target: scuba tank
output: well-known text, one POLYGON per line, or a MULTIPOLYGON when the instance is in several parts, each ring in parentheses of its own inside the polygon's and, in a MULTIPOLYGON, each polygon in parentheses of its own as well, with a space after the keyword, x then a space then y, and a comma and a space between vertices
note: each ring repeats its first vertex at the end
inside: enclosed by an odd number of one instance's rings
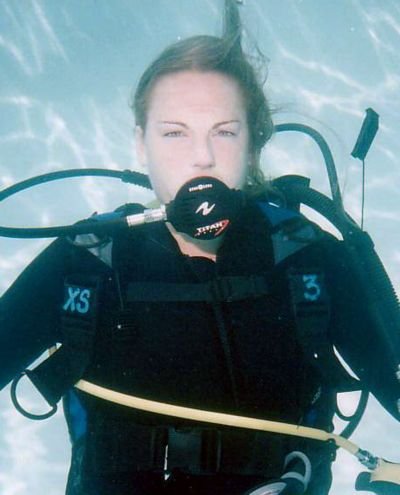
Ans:
MULTIPOLYGON (((340 231, 359 286, 363 288, 363 294, 382 339, 387 342, 389 362, 394 363, 393 376, 397 381, 400 374, 398 355, 400 347, 398 332, 400 325, 400 316, 398 300, 388 277, 373 247, 372 239, 344 212, 333 159, 328 146, 320 134, 311 128, 298 124, 283 124, 276 127, 276 131, 299 131, 308 134, 317 142, 324 156, 331 187, 332 199, 310 188, 308 179, 291 176, 277 178, 273 184, 284 196, 291 207, 297 208, 301 204, 307 205, 322 214, 340 231)), ((205 188, 203 183, 190 184, 179 192, 176 202, 158 210, 148 210, 142 213, 124 217, 117 213, 98 215, 77 225, 34 229, 18 229, 0 226, 0 235, 19 238, 73 236, 86 233, 102 235, 119 228, 125 228, 152 221, 168 220, 179 229, 195 237, 198 232, 207 239, 210 235, 223 232, 232 212, 234 217, 241 200, 241 194, 231 193, 218 184, 208 180, 205 188), (200 225, 193 221, 193 213, 203 206, 202 211, 213 208, 212 222, 200 225), (227 209, 222 208, 226 203, 232 202, 227 209)), ((128 171, 109 171, 101 169, 79 169, 52 173, 26 180, 0 192, 0 201, 18 192, 41 183, 71 177, 90 175, 112 177, 144 187, 150 187, 149 180, 145 175, 128 171)), ((358 457, 363 464, 374 470, 368 481, 379 491, 382 483, 400 483, 396 465, 391 465, 358 448, 350 446, 335 436, 328 436, 295 427, 302 435, 326 441, 332 440, 358 457)), ((271 424, 257 424, 250 418, 242 418, 250 421, 247 426, 227 415, 206 420, 208 411, 197 411, 201 415, 193 418, 191 410, 175 411, 175 416, 257 429, 274 428, 271 424)), ((340 438, 349 436, 359 421, 366 404, 366 392, 362 392, 360 404, 348 427, 340 438)), ((112 401, 113 391, 102 392, 82 380, 76 385, 80 389, 112 401)), ((366 139, 359 138, 360 144, 353 153, 366 156, 366 139)), ((398 418, 397 404, 388 403, 383 405, 398 418)), ((283 428, 279 422, 277 428, 272 430, 288 434, 296 434, 289 428, 283 428)), ((146 407, 143 403, 128 404, 122 396, 117 400, 137 408, 146 407)), ((149 410, 163 414, 172 414, 163 412, 159 403, 149 410)), ((14 403, 18 405, 16 398, 17 379, 12 388, 14 403)))

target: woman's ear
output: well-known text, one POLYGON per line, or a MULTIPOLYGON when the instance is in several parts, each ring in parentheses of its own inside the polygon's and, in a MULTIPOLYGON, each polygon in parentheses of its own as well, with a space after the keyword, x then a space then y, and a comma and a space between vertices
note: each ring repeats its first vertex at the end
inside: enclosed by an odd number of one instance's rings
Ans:
POLYGON ((135 137, 136 153, 139 164, 141 166, 146 169, 148 161, 146 149, 144 141, 144 132, 142 128, 143 127, 137 126, 135 128, 135 137))

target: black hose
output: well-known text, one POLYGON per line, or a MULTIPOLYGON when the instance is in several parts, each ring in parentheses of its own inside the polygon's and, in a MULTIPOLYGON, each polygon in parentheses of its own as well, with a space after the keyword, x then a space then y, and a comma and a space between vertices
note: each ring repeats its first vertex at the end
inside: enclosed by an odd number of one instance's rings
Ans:
POLYGON ((275 132, 294 131, 304 133, 310 136, 316 143, 319 147, 324 159, 331 189, 332 198, 337 211, 344 211, 343 203, 340 190, 334 159, 329 147, 323 136, 317 131, 311 127, 300 123, 286 123, 282 124, 279 124, 274 127, 275 132))
POLYGON ((22 181, 0 191, 0 201, 1 201, 17 193, 34 186, 61 179, 86 176, 91 176, 106 177, 118 179, 124 182, 131 183, 144 188, 150 189, 151 187, 149 179, 147 175, 138 172, 127 170, 122 171, 96 168, 87 168, 83 169, 70 169, 52 172, 33 177, 22 181))
MULTIPOLYGON (((79 235, 90 234, 94 234, 102 236, 106 233, 103 225, 95 220, 88 219, 88 220, 79 222, 72 225, 50 227, 28 228, 0 227, 0 236, 11 238, 29 239, 40 238, 51 238, 67 236, 73 238, 79 235)), ((109 233, 113 226, 110 221, 107 223, 108 228, 107 232, 109 233)), ((115 224, 119 223, 116 219, 115 224)))
MULTIPOLYGON (((85 169, 70 169, 61 171, 51 172, 24 180, 7 188, 0 192, 0 202, 17 193, 37 185, 43 184, 52 181, 75 177, 90 176, 105 177, 118 179, 124 182, 134 184, 143 188, 151 189, 150 181, 147 175, 134 171, 126 170, 122 171, 114 170, 91 168, 85 169)), ((17 228, 0 226, 0 236, 4 237, 19 238, 47 238, 63 236, 68 236, 72 237, 80 234, 101 232, 101 227, 98 223, 89 221, 73 225, 52 227, 32 228, 17 228)))
POLYGON ((361 420, 366 409, 369 397, 369 393, 367 389, 362 389, 361 393, 357 407, 355 411, 352 415, 344 415, 337 406, 335 410, 336 415, 342 420, 349 422, 339 435, 345 438, 349 438, 353 433, 358 426, 361 420))
POLYGON ((353 219, 341 209, 338 210, 336 203, 331 199, 323 194, 313 189, 308 186, 309 181, 303 181, 303 177, 293 176, 283 176, 273 181, 273 185, 279 189, 289 199, 291 203, 303 204, 320 213, 340 231, 343 237, 348 236, 350 231, 360 229, 353 219), (282 180, 286 178, 291 180, 282 180))

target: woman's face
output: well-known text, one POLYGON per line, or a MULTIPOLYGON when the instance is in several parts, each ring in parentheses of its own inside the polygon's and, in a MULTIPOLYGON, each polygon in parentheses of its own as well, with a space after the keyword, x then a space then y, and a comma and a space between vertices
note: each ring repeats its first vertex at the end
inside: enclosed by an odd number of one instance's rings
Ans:
POLYGON ((249 156, 249 135, 245 108, 240 90, 236 82, 227 76, 216 72, 183 71, 164 76, 157 81, 151 93, 148 107, 147 124, 145 130, 137 127, 136 138, 139 162, 147 168, 155 192, 161 203, 166 204, 172 200, 181 186, 190 179, 202 176, 209 176, 217 178, 231 188, 239 189, 244 186, 248 170, 249 156))

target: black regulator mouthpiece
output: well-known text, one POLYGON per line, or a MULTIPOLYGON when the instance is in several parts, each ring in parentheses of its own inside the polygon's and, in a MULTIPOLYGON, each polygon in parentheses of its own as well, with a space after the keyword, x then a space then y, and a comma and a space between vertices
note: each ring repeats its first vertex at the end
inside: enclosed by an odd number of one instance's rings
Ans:
POLYGON ((225 232, 238 215, 244 201, 244 197, 242 192, 238 190, 229 189, 224 183, 217 179, 210 177, 198 177, 184 184, 178 192, 174 200, 166 206, 167 219, 177 231, 188 235, 195 239, 204 240, 210 240, 216 238, 225 232))

